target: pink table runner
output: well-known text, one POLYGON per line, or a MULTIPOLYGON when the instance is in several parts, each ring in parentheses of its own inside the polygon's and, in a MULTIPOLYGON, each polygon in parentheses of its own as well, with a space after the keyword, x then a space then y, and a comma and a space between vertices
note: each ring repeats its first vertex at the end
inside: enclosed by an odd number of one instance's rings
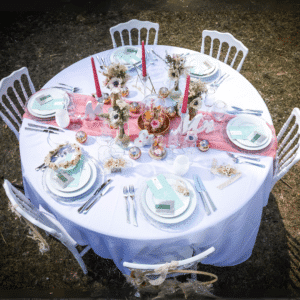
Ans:
MULTIPOLYGON (((220 150, 241 153, 253 154, 257 155, 268 156, 275 158, 277 147, 277 140, 274 127, 268 124, 268 125, 272 131, 272 140, 268 147, 257 151, 250 151, 242 149, 232 143, 227 136, 226 129, 227 123, 236 116, 231 115, 227 115, 222 122, 215 122, 215 127, 213 132, 207 133, 203 132, 198 134, 198 139, 201 140, 205 139, 209 141, 210 145, 210 148, 220 150)), ((105 119, 99 119, 98 117, 93 121, 83 120, 76 118, 79 115, 84 117, 86 104, 88 101, 92 101, 94 109, 98 101, 94 97, 86 95, 74 94, 73 100, 76 108, 75 107, 74 117, 70 116, 70 125, 65 129, 76 131, 81 130, 92 136, 109 135, 113 137, 117 136, 117 129, 110 129, 105 119)), ((130 135, 130 141, 134 141, 138 136, 140 130, 137 123, 138 115, 131 114, 131 116, 127 125, 125 125, 125 133, 130 135)), ((57 126, 55 119, 53 120, 47 121, 33 117, 26 109, 25 113, 22 117, 36 120, 47 124, 57 126)), ((201 112, 204 116, 200 122, 198 127, 201 127, 204 120, 209 120, 213 119, 210 113, 201 112)), ((180 122, 180 118, 176 118, 170 121, 170 128, 177 128, 180 122)), ((164 136, 165 143, 168 147, 169 143, 178 145, 178 140, 170 142, 169 137, 169 133, 164 136)), ((188 144, 185 140, 185 136, 179 136, 179 142, 182 147, 187 147, 188 144)), ((111 105, 104 105, 103 112, 107 112, 110 106, 111 105)))

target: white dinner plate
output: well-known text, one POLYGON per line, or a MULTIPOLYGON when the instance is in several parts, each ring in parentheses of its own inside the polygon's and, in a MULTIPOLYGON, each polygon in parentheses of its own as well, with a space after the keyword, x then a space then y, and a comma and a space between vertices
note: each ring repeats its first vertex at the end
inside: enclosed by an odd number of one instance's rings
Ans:
POLYGON ((205 55, 199 54, 191 54, 186 57, 186 61, 185 66, 191 66, 190 71, 190 75, 198 78, 203 79, 211 77, 218 71, 219 67, 218 61, 215 60, 205 55))
POLYGON ((37 92, 31 96, 28 102, 27 106, 29 113, 36 117, 41 118, 47 118, 54 117, 56 112, 56 109, 48 110, 44 110, 34 109, 33 106, 37 98, 43 96, 41 95, 49 94, 51 95, 53 99, 58 99, 62 98, 67 100, 66 106, 68 106, 70 100, 68 95, 65 91, 55 88, 51 88, 47 89, 44 89, 37 92))
MULTIPOLYGON (((183 204, 183 206, 176 210, 174 214, 175 215, 169 215, 163 214, 156 212, 154 197, 149 187, 146 191, 145 196, 146 200, 145 201, 149 209, 155 214, 161 217, 166 218, 173 218, 178 216, 185 212, 188 207, 190 203, 191 198, 189 194, 189 196, 185 196, 181 193, 178 192, 174 189, 175 192, 183 204)), ((176 178, 166 177, 167 182, 172 186, 175 186, 177 180, 176 178)), ((186 181, 182 179, 181 179, 186 185, 187 187, 186 181)))
POLYGON ((62 187, 53 179, 56 173, 53 169, 51 172, 51 174, 50 176, 52 180, 51 181, 52 186, 56 189, 63 192, 67 193, 76 191, 81 189, 88 183, 90 178, 92 175, 92 170, 90 164, 89 164, 85 161, 84 161, 78 185, 72 187, 72 184, 71 184, 65 188, 62 187))
POLYGON ((97 177, 97 170, 95 164, 90 160, 89 159, 86 163, 90 166, 91 171, 91 175, 87 183, 81 189, 73 191, 67 192, 61 191, 56 188, 55 183, 51 178, 52 170, 49 168, 46 169, 44 176, 46 184, 49 190, 54 194, 61 197, 65 198, 69 198, 76 197, 83 194, 89 190, 92 187, 96 180, 101 181, 101 178, 97 177))
POLYGON ((227 125, 226 130, 227 134, 229 138, 234 144, 243 149, 248 150, 260 150, 265 148, 269 145, 272 140, 272 131, 264 120, 256 116, 249 115, 243 114, 245 115, 240 115, 230 120, 227 125), (260 143, 255 144, 248 140, 237 139, 233 139, 229 130, 230 125, 231 126, 256 126, 258 130, 259 131, 265 135, 266 135, 266 139, 260 143))
POLYGON ((165 215, 163 216, 158 215, 151 210, 148 206, 146 201, 147 199, 146 195, 148 187, 147 183, 142 184, 141 193, 141 206, 145 214, 154 220, 165 224, 174 224, 179 223, 185 220, 191 216, 194 211, 196 207, 197 201, 197 199, 195 191, 193 187, 188 181, 184 180, 180 177, 172 174, 164 174, 164 175, 167 179, 170 178, 174 178, 182 180, 185 182, 190 193, 190 199, 189 204, 185 210, 185 211, 176 217, 168 218, 167 219, 165 215))
POLYGON ((129 68, 130 68, 135 64, 140 65, 142 62, 142 54, 141 47, 127 46, 117 48, 110 56, 110 61, 113 63, 119 63, 124 65, 129 68))

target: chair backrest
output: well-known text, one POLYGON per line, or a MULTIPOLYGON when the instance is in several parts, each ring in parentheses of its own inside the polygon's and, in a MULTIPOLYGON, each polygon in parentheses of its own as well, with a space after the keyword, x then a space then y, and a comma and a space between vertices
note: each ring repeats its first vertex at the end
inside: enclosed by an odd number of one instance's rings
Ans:
POLYGON ((293 165, 297 163, 300 159, 300 112, 299 108, 294 108, 291 114, 285 123, 282 127, 277 137, 278 145, 276 156, 276 163, 275 170, 272 183, 272 188, 276 182, 286 174, 293 165))
POLYGON ((145 43, 145 45, 148 45, 149 39, 150 29, 155 29, 155 35, 153 44, 156 45, 157 43, 158 37, 159 25, 160 24, 147 21, 141 21, 134 19, 125 23, 121 23, 115 26, 110 28, 110 32, 113 44, 113 47, 116 48, 117 46, 114 36, 115 32, 119 32, 121 40, 122 46, 124 46, 125 45, 123 37, 123 32, 124 30, 128 30, 129 40, 129 44, 132 45, 132 41, 131 30, 133 29, 137 29, 138 31, 138 45, 141 45, 141 31, 144 27, 147 31, 147 35, 145 43))
MULTIPOLYGON (((215 249, 214 247, 210 247, 210 248, 199 254, 194 256, 187 259, 182 260, 178 261, 178 269, 189 266, 197 262, 199 262, 215 251, 215 249)), ((123 266, 129 268, 129 269, 148 270, 154 270, 156 269, 164 266, 164 264, 154 264, 156 265, 148 264, 140 264, 127 262, 123 262, 123 266)))
POLYGON ((227 63, 232 47, 236 47, 236 52, 234 57, 231 62, 230 66, 233 67, 236 60, 239 52, 241 51, 243 55, 243 57, 242 58, 236 69, 239 73, 241 69, 244 61, 248 53, 248 48, 245 47, 242 42, 239 41, 235 38, 229 33, 222 33, 217 31, 203 30, 202 35, 201 53, 205 53, 205 39, 207 36, 211 37, 210 53, 208 54, 213 57, 213 48, 214 40, 216 39, 220 41, 220 44, 218 50, 217 57, 215 57, 219 60, 223 43, 227 43, 229 47, 228 48, 227 54, 224 60, 224 63, 227 63))
POLYGON ((62 234, 57 226, 48 218, 35 207, 28 198, 12 185, 9 181, 5 179, 3 186, 13 208, 27 220, 33 224, 59 239, 62 237, 62 234))
POLYGON ((31 94, 35 93, 35 89, 32 82, 26 67, 24 67, 14 72, 7 77, 3 78, 0 83, 0 103, 4 109, 0 114, 3 120, 14 133, 19 140, 19 131, 21 124, 22 120, 22 116, 20 111, 16 106, 12 98, 8 94, 9 88, 13 94, 13 97, 17 99, 19 106, 24 110, 30 95, 27 94, 22 78, 26 75, 28 82, 28 87, 31 92, 31 94), (15 86, 16 80, 18 82, 21 89, 18 93, 15 86), (21 98, 21 91, 25 99, 25 104, 21 98), (6 105, 4 102, 4 98, 6 98, 8 102, 6 105), (15 125, 12 125, 14 121, 15 125), (9 104, 9 108, 7 104, 9 104))

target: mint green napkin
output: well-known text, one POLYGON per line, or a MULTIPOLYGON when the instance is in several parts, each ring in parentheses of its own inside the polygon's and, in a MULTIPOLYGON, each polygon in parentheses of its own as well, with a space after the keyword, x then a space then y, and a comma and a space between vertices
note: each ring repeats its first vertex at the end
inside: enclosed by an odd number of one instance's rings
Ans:
POLYGON ((119 58, 119 60, 123 60, 128 64, 135 63, 140 61, 140 58, 134 53, 133 52, 128 54, 128 53, 125 54, 121 52, 117 55, 119 58), (132 62, 132 60, 135 60, 135 62, 132 62))
POLYGON ((65 106, 64 105, 65 100, 62 98, 57 98, 42 105, 40 104, 36 101, 33 102, 32 109, 43 110, 52 110, 61 109, 65 106), (58 103, 61 102, 61 104, 58 103))
POLYGON ((240 139, 244 140, 248 138, 251 133, 258 128, 255 126, 229 126, 228 129, 230 133, 231 137, 231 138, 236 139, 240 139))
MULTIPOLYGON (((81 158, 77 165, 72 169, 70 170, 65 170, 68 174, 74 178, 74 180, 67 186, 70 187, 77 187, 79 184, 83 168, 84 164, 84 156, 81 156, 81 158)), ((72 153, 68 153, 66 156, 66 161, 69 160, 71 160, 73 155, 72 153)))
MULTIPOLYGON (((155 198, 161 200, 173 200, 174 202, 174 206, 175 210, 176 210, 182 207, 183 205, 182 201, 179 198, 173 189, 167 181, 164 175, 160 174, 155 177, 158 181, 157 185, 151 180, 147 180, 147 184, 155 198)), ((158 204, 160 203, 156 203, 154 204, 158 204)))

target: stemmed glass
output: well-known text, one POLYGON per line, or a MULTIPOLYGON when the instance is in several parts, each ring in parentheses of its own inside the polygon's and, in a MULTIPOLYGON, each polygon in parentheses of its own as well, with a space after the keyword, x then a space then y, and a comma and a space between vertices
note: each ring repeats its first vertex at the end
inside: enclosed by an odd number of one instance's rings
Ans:
POLYGON ((168 148, 171 150, 167 151, 171 154, 170 155, 168 154, 167 158, 168 156, 167 162, 169 164, 173 164, 174 159, 176 158, 174 151, 177 147, 178 143, 178 136, 179 135, 175 134, 174 130, 171 130, 171 131, 169 135, 168 142, 168 148))

